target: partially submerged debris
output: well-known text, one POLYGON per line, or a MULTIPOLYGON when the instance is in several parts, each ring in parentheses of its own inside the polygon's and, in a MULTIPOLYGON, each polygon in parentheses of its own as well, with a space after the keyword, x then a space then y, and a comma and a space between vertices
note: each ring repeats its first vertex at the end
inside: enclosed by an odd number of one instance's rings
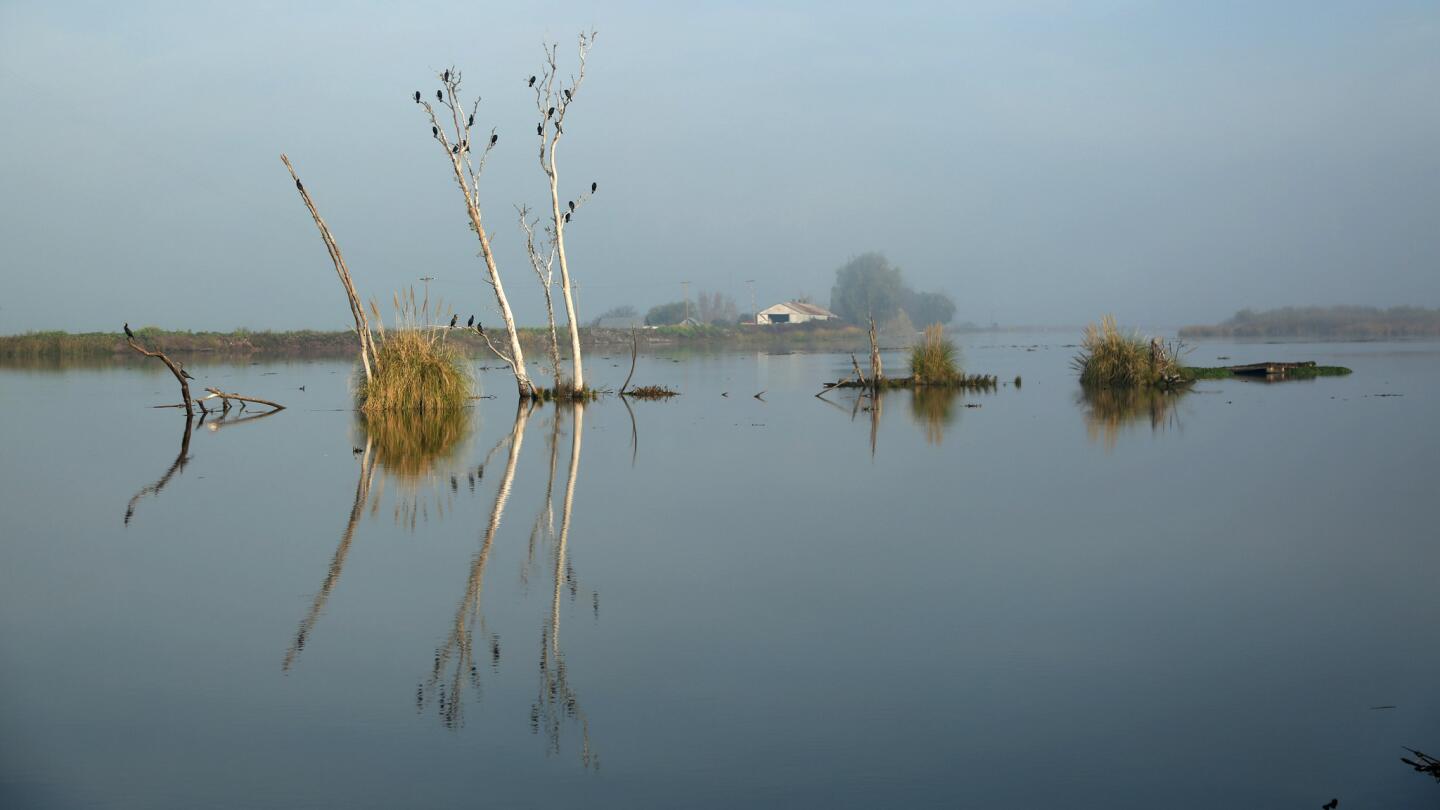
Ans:
POLYGON ((1220 367, 1185 367, 1180 370, 1181 376, 1188 381, 1203 379, 1224 379, 1234 377, 1261 378, 1269 380, 1300 379, 1311 379, 1324 376, 1343 376, 1352 373, 1351 369, 1339 366, 1327 366, 1317 365, 1314 361, 1292 362, 1271 362, 1266 362, 1220 367))
POLYGON ((622 393, 621 396, 626 397, 632 397, 642 399, 663 399, 678 396, 680 392, 658 385, 649 385, 632 388, 622 393))
POLYGON ((1400 761, 1412 767, 1415 771, 1428 774, 1440 782, 1440 760, 1424 753, 1407 747, 1407 751, 1414 755, 1414 760, 1403 756, 1400 761))

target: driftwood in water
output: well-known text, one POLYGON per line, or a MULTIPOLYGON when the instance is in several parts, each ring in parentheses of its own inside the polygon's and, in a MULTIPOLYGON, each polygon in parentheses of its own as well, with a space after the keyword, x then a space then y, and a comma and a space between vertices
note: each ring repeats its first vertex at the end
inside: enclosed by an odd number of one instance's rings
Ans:
POLYGON ((1317 364, 1313 361, 1306 361, 1302 362, 1266 362, 1226 367, 1232 374, 1243 376, 1283 376, 1291 370, 1313 367, 1317 364))
POLYGON ((282 410, 286 407, 269 400, 226 392, 213 387, 209 387, 205 389, 210 394, 202 400, 195 400, 204 411, 203 401, 218 398, 222 399, 223 410, 228 411, 230 407, 230 399, 242 402, 249 402, 268 406, 276 410, 282 410))
POLYGON ((126 341, 130 348, 143 355, 156 358, 162 361, 175 377, 181 388, 182 398, 182 403, 180 407, 184 407, 190 416, 194 413, 187 379, 181 367, 161 351, 150 351, 137 344, 133 338, 127 335, 126 341))
POLYGON ((822 391, 841 388, 877 389, 912 388, 925 388, 977 390, 991 390, 999 387, 998 378, 993 375, 963 375, 948 381, 939 381, 917 380, 913 377, 891 378, 882 378, 877 385, 872 382, 847 378, 833 382, 825 383, 822 391))

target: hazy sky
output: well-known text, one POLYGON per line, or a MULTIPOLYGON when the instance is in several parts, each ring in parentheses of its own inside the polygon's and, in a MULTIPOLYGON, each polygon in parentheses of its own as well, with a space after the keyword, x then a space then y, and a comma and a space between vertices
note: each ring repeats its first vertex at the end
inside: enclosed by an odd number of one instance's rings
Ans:
POLYGON ((1440 305, 1440 3, 1237 2, 733 3, 96 3, 0 2, 0 332, 117 329, 122 321, 190 329, 345 328, 349 314, 322 243, 278 158, 288 151, 340 243, 362 294, 382 299, 424 275, 465 313, 495 317, 460 198, 411 93, 437 89, 436 72, 454 63, 484 100, 477 125, 498 127, 500 141, 485 176, 484 211, 520 321, 542 321, 541 295, 525 261, 513 204, 545 201, 526 77, 539 70, 541 40, 559 40, 567 71, 582 27, 600 30, 583 93, 570 112, 560 158, 564 194, 599 181, 600 192, 567 232, 583 321, 618 303, 646 307, 680 297, 681 281, 731 294, 745 311, 752 277, 762 306, 803 293, 827 303, 835 268, 857 252, 883 251, 918 289, 942 289, 957 300, 959 320, 1077 324, 1111 311, 1127 322, 1155 326, 1219 320, 1241 307, 1343 303, 1440 305))

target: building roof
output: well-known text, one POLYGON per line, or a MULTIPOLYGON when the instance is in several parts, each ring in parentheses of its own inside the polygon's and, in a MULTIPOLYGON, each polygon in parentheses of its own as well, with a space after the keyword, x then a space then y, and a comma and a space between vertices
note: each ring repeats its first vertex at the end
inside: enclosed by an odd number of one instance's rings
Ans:
POLYGON ((804 301, 786 301, 782 304, 775 304, 775 307, 770 307, 771 310, 776 307, 787 307, 791 308, 799 313, 803 313, 810 317, 818 317, 818 319, 832 319, 832 317, 841 317, 824 307, 819 307, 814 304, 809 304, 804 301))
POLYGON ((761 312, 769 312, 778 308, 783 307, 812 317, 823 318, 839 318, 836 314, 824 308, 814 304, 796 301, 788 301, 766 308, 761 312))

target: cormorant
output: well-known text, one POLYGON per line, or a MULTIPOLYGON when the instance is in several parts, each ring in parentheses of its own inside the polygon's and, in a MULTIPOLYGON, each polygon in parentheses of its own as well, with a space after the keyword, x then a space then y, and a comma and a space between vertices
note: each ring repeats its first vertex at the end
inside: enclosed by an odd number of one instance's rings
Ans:
POLYGON ((571 90, 567 89, 563 91, 566 100, 569 101, 571 98, 572 94, 571 90))
POLYGON ((432 137, 434 137, 438 138, 438 127, 432 126, 432 137))
POLYGON ((303 192, 304 190, 303 184, 301 182, 297 177, 295 181, 296 182, 297 190, 303 192))
POLYGON ((569 223, 571 219, 571 213, 568 212, 564 214, 564 222, 569 223))
POLYGON ((134 339, 135 336, 128 324, 128 321, 124 325, 124 333, 126 334, 127 338, 134 339))
POLYGON ((437 101, 442 101, 443 103, 443 96, 441 91, 437 89, 436 94, 437 101))
POLYGON ((458 155, 460 147, 457 143, 456 145, 452 146, 452 154, 454 154, 458 155))
POLYGON ((474 326, 474 320, 475 320, 472 314, 467 321, 467 328, 474 326))
POLYGON ((543 122, 537 124, 537 135, 542 135, 543 137, 544 131, 544 127, 543 122))
POLYGON ((598 189, 598 182, 592 182, 591 189, 591 194, 595 193, 598 189))
POLYGON ((552 117, 555 112, 555 107, 551 106, 548 110, 546 114, 546 118, 552 117))
POLYGON ((181 366, 180 371, 182 377, 189 380, 194 380, 195 378, 190 374, 181 366))
POLYGON ((450 77, 450 73, 447 69, 443 74, 442 81, 448 82, 450 77))
POLYGON ((498 134, 492 134, 490 141, 490 143, 492 146, 496 144, 498 140, 498 134))
POLYGON ((527 86, 532 87, 534 86, 537 77, 533 75, 528 80, 527 86))
POLYGON ((483 323, 478 323, 474 326, 478 334, 484 335, 483 323))
POLYGON ((421 95, 420 91, 415 91, 414 96, 415 103, 419 103, 421 100, 421 95))
POLYGON ((468 116, 467 127, 473 127, 474 123, 474 115, 472 114, 468 116))
POLYGON ((453 314, 448 327, 453 328, 457 325, 458 319, 458 314, 453 314))
POLYGON ((572 213, 575 209, 575 202, 571 199, 568 203, 568 208, 572 213))

